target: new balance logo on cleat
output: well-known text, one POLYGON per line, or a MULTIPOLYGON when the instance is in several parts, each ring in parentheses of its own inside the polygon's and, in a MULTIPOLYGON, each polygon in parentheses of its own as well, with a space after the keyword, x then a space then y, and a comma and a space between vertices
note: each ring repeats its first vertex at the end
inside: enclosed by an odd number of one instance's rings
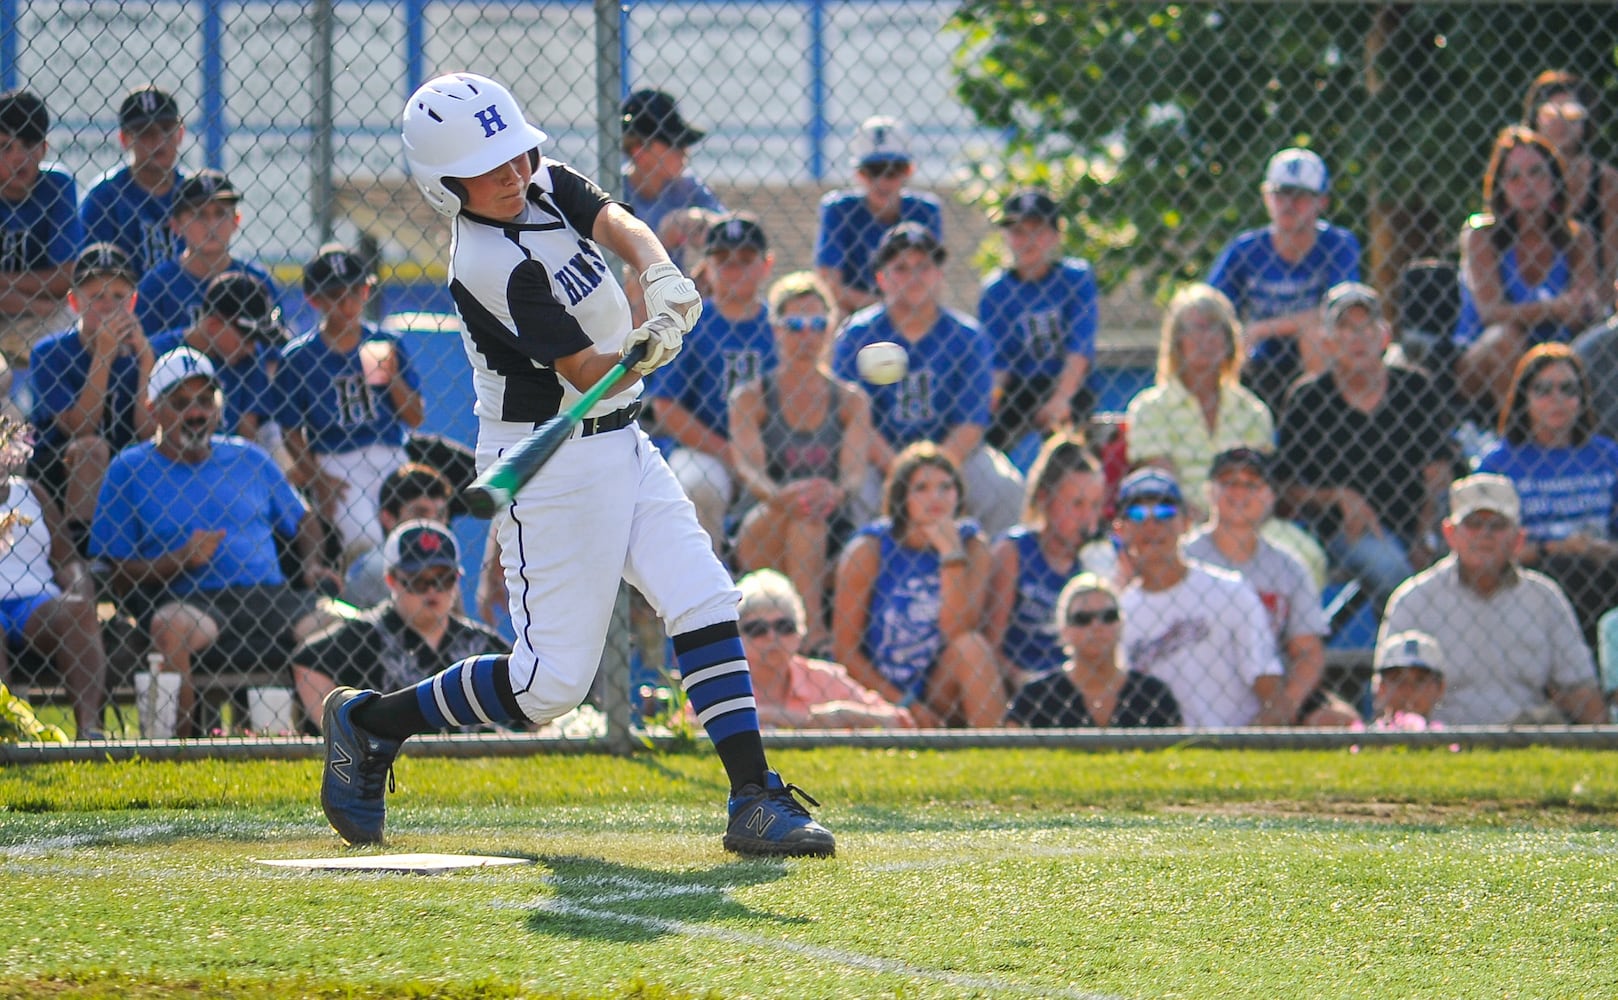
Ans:
POLYGON ((331 754, 328 764, 331 771, 346 784, 351 784, 353 779, 350 770, 353 760, 340 745, 333 745, 330 750, 331 754))
POLYGON ((797 786, 784 783, 775 771, 767 771, 764 786, 753 784, 745 785, 733 794, 729 803, 730 820, 722 843, 726 849, 746 856, 807 856, 830 857, 835 855, 835 839, 828 830, 813 820, 798 798, 818 807, 819 803, 797 786))

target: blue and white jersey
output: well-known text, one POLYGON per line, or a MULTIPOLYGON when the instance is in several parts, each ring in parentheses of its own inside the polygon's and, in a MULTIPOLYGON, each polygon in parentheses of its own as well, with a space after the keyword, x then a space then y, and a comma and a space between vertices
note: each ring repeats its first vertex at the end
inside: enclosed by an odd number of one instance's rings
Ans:
POLYGON ((274 535, 293 536, 306 512, 303 502, 267 453, 243 439, 216 435, 210 457, 194 466, 162 456, 151 441, 135 445, 115 455, 103 482, 90 535, 90 550, 95 556, 115 560, 151 560, 182 547, 196 530, 224 529, 224 536, 213 558, 201 567, 186 570, 167 581, 166 589, 177 596, 235 586, 283 584, 274 535))
MULTIPOLYGON (((337 352, 317 329, 302 335, 282 348, 280 362, 273 379, 274 418, 285 429, 301 427, 314 454, 329 454, 350 451, 373 444, 404 445, 408 433, 387 388, 366 385, 359 350, 337 352)), ((363 330, 363 342, 387 341, 392 347, 400 376, 412 390, 420 390, 420 380, 399 337, 366 325, 363 330)))
POLYGON ((1581 446, 1548 448, 1532 442, 1516 446, 1502 440, 1481 456, 1477 471, 1503 475, 1512 480, 1521 500, 1521 524, 1529 539, 1536 542, 1554 541, 1579 533, 1599 539, 1618 539, 1618 443, 1597 434, 1581 446))
POLYGON ((1023 377, 1060 375, 1068 354, 1080 354, 1093 362, 1098 321, 1098 288, 1089 262, 1075 258, 1065 258, 1057 262, 1042 279, 1027 282, 1010 268, 993 272, 984 283, 978 306, 979 321, 994 347, 996 372, 1006 372, 1023 377))
POLYGON ((862 191, 834 191, 824 196, 821 202, 814 258, 816 267, 838 268, 843 286, 876 295, 876 285, 871 260, 883 234, 894 225, 909 221, 921 223, 943 243, 943 221, 941 205, 936 197, 929 193, 908 191, 902 194, 898 219, 891 222, 880 222, 870 210, 862 191))
MULTIPOLYGON (((184 269, 176 256, 154 264, 144 273, 137 286, 136 316, 148 338, 154 333, 190 326, 195 320, 203 298, 204 289, 213 276, 199 278, 184 269)), ((273 301, 279 298, 279 291, 267 270, 257 264, 233 258, 228 270, 248 273, 263 282, 273 301)))
POLYGON ((73 176, 57 164, 42 164, 37 182, 30 193, 21 201, 15 202, 0 197, 0 272, 14 273, 55 267, 74 261, 83 243, 83 231, 77 212, 77 188, 73 176))
MULTIPOLYGON (((861 528, 859 534, 878 538, 880 545, 880 568, 872 589, 863 644, 866 655, 880 674, 903 691, 922 696, 930 670, 946 644, 941 627, 942 586, 938 553, 933 548, 911 549, 893 539, 890 520, 883 519, 861 528)), ((976 522, 962 521, 959 532, 962 543, 980 533, 976 522)))
POLYGON ((722 315, 711 300, 685 340, 685 347, 673 363, 655 372, 646 391, 649 397, 676 401, 717 435, 728 438, 728 402, 733 389, 775 367, 775 346, 767 309, 762 304, 754 315, 734 323, 722 315))
POLYGON ((987 337, 970 317, 942 308, 938 320, 925 336, 912 343, 896 330, 883 306, 874 306, 855 314, 839 333, 833 347, 833 370, 838 376, 861 385, 871 398, 874 426, 895 449, 923 439, 941 443, 953 428, 962 424, 988 425, 993 384, 993 352, 987 337), (892 341, 907 349, 909 368, 905 377, 894 384, 878 386, 860 382, 855 355, 862 346, 881 341, 892 341))
POLYGON ((84 229, 86 243, 107 242, 116 244, 128 253, 137 275, 142 275, 158 263, 176 256, 182 247, 180 241, 170 224, 170 215, 175 195, 185 174, 177 169, 167 193, 155 195, 136 183, 131 169, 127 164, 107 172, 88 189, 79 208, 79 216, 84 229))
MULTIPOLYGON (((224 400, 220 427, 227 433, 234 432, 244 415, 251 414, 266 420, 274 416, 275 401, 269 372, 275 350, 263 345, 257 345, 251 358, 230 365, 211 355, 224 400)), ((154 357, 159 357, 185 343, 186 328, 167 330, 149 337, 154 357)))
POLYGON ((1019 562, 1014 601, 1001 647, 1002 654, 1020 669, 1034 675, 1043 675, 1060 669, 1066 659, 1055 618, 1057 599, 1069 579, 1083 572, 1083 565, 1076 559, 1069 573, 1062 573, 1052 568, 1045 558, 1037 532, 1023 525, 1011 529, 1005 536, 1016 546, 1019 562))
POLYGON ((1246 231, 1227 245, 1211 267, 1207 281, 1229 298, 1243 323, 1250 323, 1301 311, 1318 309, 1327 290, 1338 283, 1360 280, 1360 245, 1352 231, 1318 220, 1315 245, 1295 264, 1280 258, 1268 227, 1246 231))
MULTIPOLYGON (((33 348, 28 376, 34 402, 28 417, 44 445, 63 448, 69 439, 55 424, 56 418, 73 407, 88 381, 92 357, 75 326, 42 339, 33 348)), ((115 451, 135 441, 135 406, 145 404, 137 395, 139 374, 137 358, 132 354, 120 354, 113 361, 106 385, 101 422, 97 431, 115 451)))

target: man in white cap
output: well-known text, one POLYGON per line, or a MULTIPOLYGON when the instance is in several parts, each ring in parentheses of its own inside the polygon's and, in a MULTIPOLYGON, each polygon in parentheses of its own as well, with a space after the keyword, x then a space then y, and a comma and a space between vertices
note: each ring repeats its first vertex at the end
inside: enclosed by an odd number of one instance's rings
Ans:
POLYGON ((210 647, 231 662, 258 663, 277 650, 284 654, 328 620, 319 609, 316 586, 336 576, 319 561, 316 520, 267 453, 243 439, 217 435, 223 402, 217 375, 206 354, 181 346, 156 359, 147 383, 148 398, 158 430, 154 439, 127 447, 112 460, 101 490, 90 534, 91 553, 112 563, 114 586, 125 592, 125 602, 151 637, 153 651, 164 655, 166 669, 182 674, 178 736, 190 734, 196 694, 191 678, 193 658, 210 647), (274 537, 292 539, 303 567, 301 589, 294 589, 283 575, 274 537))
POLYGON ((1450 515, 1443 523, 1443 534, 1453 553, 1399 586, 1389 599, 1379 637, 1379 646, 1398 633, 1416 629, 1430 634, 1445 652, 1445 699, 1434 711, 1438 720, 1450 725, 1493 725, 1515 723, 1598 723, 1606 719, 1591 653, 1585 643, 1570 603, 1554 580, 1517 564, 1517 555, 1524 540, 1518 495, 1509 478, 1483 472, 1455 481, 1449 489, 1450 515))
POLYGON ((1278 152, 1268 162, 1261 190, 1269 225, 1242 233, 1224 248, 1211 268, 1206 281, 1229 297, 1244 325, 1245 347, 1249 354, 1244 380, 1276 411, 1288 384, 1299 375, 1323 371, 1329 354, 1321 342, 1322 329, 1319 308, 1327 290, 1338 283, 1360 280, 1360 243, 1350 231, 1320 219, 1329 201, 1329 175, 1323 159, 1310 149, 1290 148, 1278 152))

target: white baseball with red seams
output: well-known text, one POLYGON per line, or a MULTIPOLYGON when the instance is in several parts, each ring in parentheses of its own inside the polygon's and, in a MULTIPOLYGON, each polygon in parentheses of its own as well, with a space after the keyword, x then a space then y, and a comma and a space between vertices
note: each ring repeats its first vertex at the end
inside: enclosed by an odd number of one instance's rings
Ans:
POLYGON ((858 371, 862 379, 874 385, 888 385, 903 379, 908 372, 908 353, 902 345, 889 341, 879 341, 864 346, 857 352, 856 361, 858 371))

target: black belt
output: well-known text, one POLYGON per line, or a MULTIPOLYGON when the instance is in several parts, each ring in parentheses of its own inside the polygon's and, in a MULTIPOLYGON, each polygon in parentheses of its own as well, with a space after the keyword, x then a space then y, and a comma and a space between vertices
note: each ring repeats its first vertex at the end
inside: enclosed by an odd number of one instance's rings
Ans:
POLYGON ((585 418, 581 420, 579 437, 586 437, 605 432, 617 430, 630 425, 637 419, 642 407, 642 402, 638 400, 612 413, 593 418, 585 418))

